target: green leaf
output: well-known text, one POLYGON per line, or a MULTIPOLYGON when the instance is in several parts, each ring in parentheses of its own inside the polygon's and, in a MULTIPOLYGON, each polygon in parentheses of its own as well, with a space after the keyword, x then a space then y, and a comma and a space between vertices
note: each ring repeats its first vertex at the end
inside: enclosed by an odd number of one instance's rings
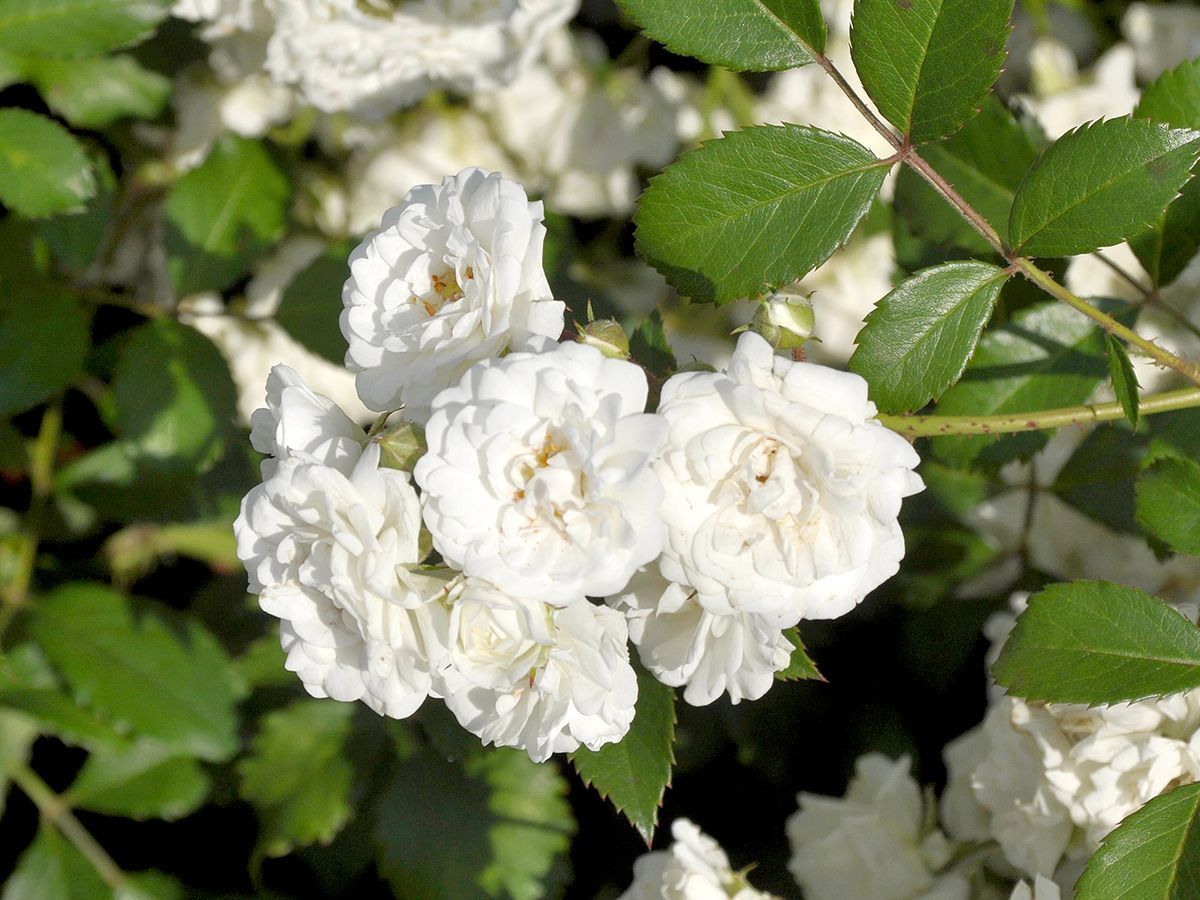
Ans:
POLYGON ((853 61, 867 92, 885 118, 914 144, 937 139, 955 131, 977 112, 998 77, 1005 58, 1014 0, 907 0, 900 2, 860 2, 855 4, 851 35, 853 61))
POLYGON ((1106 352, 1110 376, 1115 394, 1131 426, 1136 429, 1138 424, 1140 409, 1139 384, 1131 361, 1122 343, 1110 333, 1105 333, 1106 352))
POLYGON ((1131 814, 1103 839, 1101 846, 1091 858, 1075 889, 1075 900, 1190 900, 1200 895, 1200 784, 1188 784, 1154 798, 1131 814))
MULTIPOLYGON (((1147 231, 1132 238, 1129 244, 1157 287, 1169 284, 1176 279, 1200 249, 1200 178, 1193 177, 1154 225, 1147 231)), ((1174 127, 1200 129, 1200 57, 1166 72, 1146 88, 1134 112, 1134 116, 1148 118, 1174 127)))
POLYGON ((93 751, 67 794, 75 807, 105 814, 142 820, 154 818, 172 820, 188 815, 199 807, 209 793, 210 779, 193 759, 174 755, 153 742, 141 741, 126 751, 93 751))
POLYGON ((150 459, 165 469, 204 471, 221 457, 236 418, 236 392, 226 362, 210 340, 192 328, 164 317, 148 322, 132 332, 121 351, 115 371, 113 386, 117 430, 126 441, 135 444, 139 458, 150 459))
POLYGON ((4 814, 6 798, 9 786, 9 772, 16 766, 22 766, 27 762, 30 749, 38 734, 36 723, 28 716, 9 710, 0 709, 0 818, 4 814))
POLYGON ((1010 242, 1017 252, 1026 256, 1066 256, 1086 253, 1120 242, 1146 229, 1165 209, 1189 178, 1190 172, 1200 154, 1200 133, 1129 117, 1092 122, 1064 135, 1039 158, 1023 179, 1014 200, 1009 225, 1010 242))
POLYGON ((1010 272, 986 263, 976 261, 949 263, 919 272, 884 297, 867 317, 856 339, 858 346, 849 363, 850 369, 867 379, 872 399, 884 413, 916 410, 938 397, 963 374, 1010 272))
POLYGON ((163 108, 171 90, 171 81, 163 75, 143 69, 133 57, 126 55, 67 61, 48 59, 31 61, 29 65, 30 78, 37 86, 50 106, 74 125, 83 128, 102 128, 124 117, 147 119, 155 117, 163 108))
POLYGON ((113 892, 113 900, 185 900, 186 895, 183 886, 173 878, 160 872, 148 871, 128 874, 122 885, 113 892))
MULTIPOLYGON (((1107 375, 1102 332, 1083 316, 1063 304, 1048 302, 1024 309, 1004 325, 984 335, 961 380, 943 395, 936 409, 939 415, 986 415, 1037 411, 1085 402, 1107 375)), ((939 437, 932 441, 937 457, 950 465, 997 464, 1037 451, 1046 441, 1045 432, 1030 432, 1006 437, 999 442, 993 436, 939 437)))
POLYGON ((250 688, 271 687, 288 687, 294 685, 296 676, 285 668, 286 656, 281 647, 279 633, 272 632, 254 640, 235 661, 240 677, 250 688))
POLYGON ((169 226, 166 237, 171 275, 180 294, 227 288, 250 268, 250 264, 283 234, 291 185, 261 143, 227 135, 218 140, 204 163, 181 177, 169 190, 164 208, 169 226))
POLYGON ((0 706, 19 711, 36 721, 40 730, 55 735, 65 742, 98 751, 105 749, 126 750, 130 745, 130 739, 94 711, 67 694, 41 649, 33 644, 22 644, 0 658, 0 706))
POLYGON ((735 70, 752 71, 772 71, 792 68, 810 63, 825 48, 826 28, 818 0, 708 0, 700 7, 669 0, 618 0, 619 4, 651 38, 661 42, 676 53, 735 70))
POLYGON ((111 896, 110 891, 92 866, 53 826, 43 825, 32 844, 22 854, 13 873, 5 884, 0 900, 94 900, 111 896))
POLYGON ((1146 531, 1163 541, 1176 551, 1200 557, 1200 465, 1192 460, 1178 457, 1163 457, 1152 462, 1138 478, 1136 492, 1137 518, 1146 531))
MULTIPOLYGON (((1041 149, 1039 138, 1028 126, 1019 122, 1000 100, 990 96, 979 114, 967 122, 965 126, 945 141, 927 145, 921 149, 921 155, 957 192, 999 232, 1005 229, 1016 190, 1024 174, 1036 159, 1041 149)), ((895 207, 917 235, 941 247, 960 247, 980 255, 990 255, 995 251, 964 219, 961 215, 914 170, 906 166, 898 171, 895 193, 895 207)))
POLYGON ((161 0, 0 0, 0 49, 23 55, 62 58, 75 58, 100 55, 112 49, 133 43, 148 36, 166 15, 169 4, 161 0))
POLYGON ((681 293, 698 300, 727 301, 752 296, 801 277, 830 256, 849 237, 879 191, 888 168, 864 147, 849 138, 814 128, 786 125, 755 127, 731 133, 687 153, 653 179, 641 199, 636 217, 639 252, 681 293))
POLYGON ((347 345, 338 326, 338 320, 342 310, 341 289, 349 275, 348 258, 352 248, 347 244, 335 244, 293 279, 285 290, 275 319, 288 334, 309 350, 339 365, 344 363, 347 345))
POLYGON ((48 288, 39 291, 37 296, 6 297, 0 300, 0 416, 7 416, 33 407, 65 390, 80 372, 90 346, 90 315, 72 298, 48 288))
POLYGON ((265 716, 246 756, 238 762, 239 794, 254 806, 260 818, 259 852, 271 857, 285 856, 297 847, 317 842, 328 844, 349 820, 352 810, 349 797, 354 771, 344 752, 355 706, 328 700, 301 700, 265 716))
POLYGON ((38 222, 36 226, 37 236, 46 242, 54 255, 58 269, 65 270, 69 281, 87 280, 86 271, 96 258, 113 219, 116 181, 106 157, 99 153, 93 153, 92 163, 97 182, 97 192, 82 212, 55 216, 38 222))
POLYGON ((824 681, 826 680, 808 654, 800 636, 798 626, 784 630, 784 634, 792 645, 793 649, 790 662, 786 668, 775 673, 775 679, 783 681, 814 680, 824 681))
POLYGON ((574 827, 565 781, 554 763, 534 764, 523 752, 505 748, 479 752, 459 763, 428 747, 402 762, 379 806, 375 834, 378 868, 400 897, 511 897, 517 900, 531 900, 553 894, 550 883, 561 879, 561 860, 568 851, 574 827))
POLYGON ((0 201, 22 216, 38 217, 82 209, 84 203, 96 192, 95 177, 84 150, 71 134, 59 124, 45 117, 25 110, 7 108, 0 110, 0 201))
POLYGON ((634 826, 649 845, 652 841, 657 822, 658 810, 671 777, 675 720, 675 690, 662 684, 638 666, 639 691, 634 720, 628 733, 620 742, 608 744, 595 751, 582 748, 572 754, 571 761, 583 781, 612 803, 634 826))
POLYGON ((1102 581, 1078 581, 1051 585, 1030 599, 1028 607, 1019 617, 992 670, 995 679, 1015 695, 1034 701, 1105 704, 1165 695, 1200 687, 1200 628, 1160 600, 1141 591, 1102 581))
POLYGON ((1069 505, 1109 528, 1135 534, 1140 532, 1134 517, 1134 484, 1146 453, 1146 442, 1143 436, 1132 434, 1129 430, 1116 427, 1095 428, 1074 452, 1056 477, 1051 490, 1069 505))
POLYGON ((678 365, 667 338, 660 311, 656 307, 629 336, 631 359, 652 374, 664 377, 674 372, 678 365))
POLYGON ((170 750, 211 761, 227 760, 238 749, 236 703, 240 689, 230 664, 217 641, 195 621, 189 622, 186 642, 151 614, 136 620, 124 595, 100 585, 79 583, 59 588, 33 606, 29 620, 29 631, 75 691, 88 699, 89 705, 144 737, 154 739, 170 750))

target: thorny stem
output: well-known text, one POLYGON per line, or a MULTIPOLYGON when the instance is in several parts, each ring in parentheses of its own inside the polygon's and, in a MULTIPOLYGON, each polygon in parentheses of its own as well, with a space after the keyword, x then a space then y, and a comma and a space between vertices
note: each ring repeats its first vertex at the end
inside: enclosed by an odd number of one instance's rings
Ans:
POLYGON ((1141 336, 1060 285, 1032 262, 1009 249, 994 228, 938 173, 926 162, 906 140, 899 136, 873 112, 827 57, 822 54, 815 54, 816 61, 832 79, 864 118, 896 149, 898 158, 924 178, 1004 259, 1045 291, 1090 318, 1106 331, 1139 348, 1158 363, 1175 370, 1200 386, 1200 369, 1141 336))
MULTIPOLYGON (((1118 420, 1124 417, 1124 411, 1119 402, 1111 402, 1008 415, 974 416, 907 415, 881 415, 877 418, 883 425, 909 438, 956 435, 991 435, 1050 429, 1066 426, 1118 420)), ((1178 390, 1142 397, 1138 407, 1142 416, 1191 408, 1200 407, 1200 388, 1186 388, 1178 390)))
POLYGON ((61 797, 53 792, 33 770, 24 765, 11 766, 9 774, 13 782, 27 795, 37 808, 43 823, 55 827, 91 864, 107 885, 115 891, 123 886, 126 880, 126 875, 109 855, 73 814, 69 804, 61 797))
POLYGON ((30 454, 31 502, 25 521, 16 569, 13 579, 0 590, 0 638, 15 616, 27 603, 45 509, 52 492, 53 466, 61 431, 62 419, 61 405, 56 401, 49 405, 43 414, 39 432, 30 454))

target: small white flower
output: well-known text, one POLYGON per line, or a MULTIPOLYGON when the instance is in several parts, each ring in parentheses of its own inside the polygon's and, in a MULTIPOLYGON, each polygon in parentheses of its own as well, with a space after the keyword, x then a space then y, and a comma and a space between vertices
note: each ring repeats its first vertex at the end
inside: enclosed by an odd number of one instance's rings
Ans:
POLYGON ((298 673, 310 695, 348 701, 360 699, 381 714, 400 718, 413 712, 432 689, 432 668, 442 660, 445 627, 441 605, 430 600, 441 585, 408 569, 419 561, 419 504, 405 473, 378 468, 379 446, 370 443, 348 472, 295 457, 279 460, 272 476, 245 496, 235 527, 239 555, 246 567, 252 592, 259 594, 263 610, 281 619, 282 641, 289 669, 298 673))
POLYGON ((423 423, 434 394, 455 382, 474 364, 512 350, 530 349, 562 334, 564 304, 553 299, 541 265, 544 234, 541 203, 530 203, 521 185, 480 169, 468 169, 437 184, 414 187, 399 206, 385 214, 382 229, 367 236, 350 256, 351 275, 343 290, 342 331, 349 343, 346 366, 356 373, 359 393, 367 407, 383 412, 404 405, 409 418, 423 423))
POLYGON ((650 464, 665 436, 665 423, 658 416, 643 413, 648 388, 644 371, 629 362, 605 358, 598 350, 578 344, 562 344, 543 354, 518 353, 476 364, 458 385, 438 394, 425 432, 429 449, 413 473, 422 490, 424 518, 435 545, 447 563, 471 576, 485 578, 516 594, 556 605, 584 595, 602 597, 621 591, 635 571, 659 555, 663 532, 659 509, 663 493, 650 464))
POLYGON ((688 587, 665 581, 653 566, 634 576, 625 591, 607 601, 627 615, 631 639, 638 648, 641 662, 662 682, 671 686, 686 686, 683 699, 691 705, 703 707, 727 692, 732 703, 760 698, 774 685, 774 673, 788 667, 793 647, 782 631, 751 612, 717 616, 702 607, 688 587))
POLYGON ((876 408, 867 398, 867 385, 859 376, 775 357, 769 345, 755 333, 742 334, 727 374, 694 372, 673 376, 663 387, 659 412, 671 426, 667 444, 656 467, 667 496, 662 509, 668 532, 660 567, 666 579, 695 587, 700 604, 715 614, 758 613, 775 626, 786 627, 803 618, 833 618, 847 612, 897 570, 905 548, 897 519, 902 499, 924 487, 913 469, 920 460, 908 442, 875 421, 876 408))
POLYGON ((255 449, 271 458, 262 462, 263 479, 271 478, 281 460, 294 459, 332 467, 349 476, 361 454, 366 439, 363 430, 328 398, 309 389, 296 371, 285 365, 275 365, 267 379, 266 407, 256 410, 251 417, 251 442, 255 449))
POLYGON ((750 887, 743 875, 732 870, 728 857, 718 843, 684 817, 673 821, 671 831, 674 842, 667 850, 644 854, 634 862, 634 881, 618 900, 773 900, 773 896, 750 887))
POLYGON ((435 88, 448 88, 464 94, 493 90, 509 82, 536 59, 548 35, 574 14, 579 0, 423 0, 394 4, 379 0, 272 0, 269 7, 273 21, 265 67, 280 84, 295 84, 310 104, 325 112, 352 111, 362 116, 381 117, 416 101, 435 88))
POLYGON ((1010 895, 1009 900, 1061 900, 1062 896, 1058 884, 1046 877, 1039 875, 1035 877, 1032 888, 1028 882, 1022 881, 1017 884, 1010 895))
POLYGON ((543 762, 554 753, 575 751, 582 745, 593 750, 624 737, 632 723, 637 695, 637 679, 628 657, 628 635, 623 615, 576 597, 563 608, 517 600, 497 601, 502 594, 493 587, 467 586, 456 602, 470 605, 459 616, 451 633, 451 661, 438 675, 445 701, 462 726, 489 744, 524 749, 535 762, 543 762))
POLYGON ((793 854, 788 867, 810 900, 843 900, 850 897, 877 900, 915 900, 919 897, 966 897, 966 883, 935 878, 935 872, 948 863, 954 850, 940 831, 922 833, 925 816, 920 787, 910 774, 910 760, 906 757, 894 761, 875 753, 857 759, 856 773, 842 799, 803 793, 799 795, 800 809, 789 818, 786 828, 793 854))
POLYGON ((1179 3, 1150 5, 1141 1, 1130 4, 1121 23, 1121 31, 1133 46, 1136 56, 1138 73, 1145 82, 1152 81, 1165 71, 1200 55, 1200 9, 1179 3))

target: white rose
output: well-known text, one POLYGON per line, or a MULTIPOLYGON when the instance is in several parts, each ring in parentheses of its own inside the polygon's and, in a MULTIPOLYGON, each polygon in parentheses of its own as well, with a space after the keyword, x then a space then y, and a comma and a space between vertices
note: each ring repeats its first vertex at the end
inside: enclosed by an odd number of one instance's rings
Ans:
POLYGON ((719 844, 687 819, 681 818, 673 821, 671 831, 674 843, 665 851, 644 854, 634 862, 634 881, 618 900, 772 900, 772 895, 756 890, 747 883, 744 875, 733 871, 727 856, 719 844))
POLYGON ((251 442, 255 449, 271 458, 262 461, 263 478, 269 478, 275 472, 280 461, 293 458, 334 468, 346 475, 350 475, 361 454, 366 438, 362 429, 328 398, 309 389, 296 371, 285 365, 275 365, 267 379, 266 407, 256 410, 251 417, 251 442))
POLYGON ((512 596, 480 579, 468 578, 451 590, 446 602, 449 606, 448 655, 443 677, 447 684, 446 693, 452 693, 466 686, 480 687, 490 690, 506 690, 531 674, 545 663, 554 641, 552 608, 546 604, 512 596))
POLYGON ((1080 78, 1073 70, 1073 60, 1067 58, 1058 61, 1072 67, 1058 74, 1042 73, 1041 80, 1062 83, 1075 82, 1072 86, 1043 97, 1024 98, 1050 139, 1056 139, 1072 129, 1100 118, 1123 116, 1131 112, 1137 103, 1140 95, 1135 82, 1133 49, 1126 45, 1118 44, 1105 53, 1096 63, 1087 79, 1080 78))
POLYGON ((378 468, 379 447, 370 443, 349 473, 292 457, 281 460, 272 476, 245 496, 235 526, 239 556, 247 568, 251 591, 259 594, 263 610, 280 618, 282 639, 290 670, 297 672, 312 696, 362 701, 381 714, 402 718, 415 710, 432 689, 432 669, 443 657, 445 624, 441 605, 432 601, 440 584, 407 568, 418 562, 419 507, 415 492, 402 472, 378 468))
MULTIPOLYGON (((439 674, 446 703, 461 725, 488 744, 521 748, 536 762, 543 762, 554 753, 576 751, 581 745, 593 750, 624 737, 632 723, 637 695, 637 679, 628 657, 628 634, 623 616, 613 610, 578 599, 561 609, 542 604, 541 616, 550 622, 551 644, 537 647, 537 668, 522 672, 502 687, 491 688, 474 684, 451 668, 439 674)), ((459 643, 459 658, 471 657, 471 674, 499 682, 503 670, 515 668, 514 657, 523 657, 523 640, 514 637, 513 626, 521 620, 492 615, 490 623, 476 615, 474 626, 493 626, 496 643, 507 643, 506 651, 481 653, 459 643)), ((481 628, 484 646, 490 642, 481 628)), ((538 644, 532 633, 525 640, 538 644)), ((533 614, 526 622, 542 619, 533 614)), ((524 605, 514 601, 511 608, 524 605)))
POLYGON ((351 111, 366 117, 381 117, 420 99, 432 89, 447 88, 466 94, 495 89, 510 81, 537 57, 548 34, 566 22, 576 11, 579 0, 426 0, 398 4, 368 0, 274 0, 268 5, 274 20, 265 66, 279 83, 295 84, 310 104, 325 112, 351 111))
POLYGON ((635 571, 658 556, 662 546, 661 488, 650 466, 667 430, 660 416, 642 413, 648 392, 644 371, 629 362, 605 358, 597 349, 577 344, 562 344, 543 354, 517 353, 475 365, 459 384, 437 395, 426 430, 428 453, 418 462, 413 475, 422 489, 424 518, 436 548, 451 566, 532 599, 557 605, 583 595, 602 597, 621 591, 635 571))
POLYGON ((867 383, 857 375, 775 357, 768 343, 754 333, 741 335, 727 374, 695 372, 672 376, 663 387, 659 412, 670 424, 667 444, 656 467, 667 496, 662 509, 668 532, 660 567, 668 580, 693 586, 702 605, 716 614, 758 613, 775 626, 788 627, 802 618, 832 618, 846 613, 897 570, 905 548, 897 520, 902 498, 923 489, 921 480, 912 470, 920 461, 909 443, 874 420, 876 408, 867 398, 867 383))
POLYGON ((1130 4, 1121 24, 1121 31, 1133 46, 1136 55, 1138 74, 1147 82, 1152 81, 1165 71, 1200 55, 1200 9, 1179 3, 1149 5, 1141 1, 1130 4))
POLYGON ((1014 888, 1008 900, 1061 900, 1062 895, 1059 887, 1055 882, 1039 874, 1035 879, 1032 887, 1025 881, 1019 882, 1014 888))
POLYGON ((914 900, 932 888, 943 896, 956 896, 956 883, 935 880, 934 872, 948 863, 952 850, 941 831, 923 832, 924 813, 921 790, 909 772, 911 763, 907 757, 894 761, 875 753, 857 759, 856 773, 842 799, 803 793, 799 795, 800 809, 788 819, 786 829, 793 853, 788 867, 809 900, 842 900, 850 897, 877 900, 914 900))
POLYGON ((634 576, 625 591, 607 601, 627 615, 631 640, 637 645, 642 663, 662 682, 671 686, 685 686, 684 701, 697 706, 707 705, 726 692, 732 703, 760 698, 773 686, 776 672, 788 667, 793 646, 779 627, 773 627, 753 612, 718 616, 703 608, 688 587, 665 581, 653 566, 634 576))
POLYGON ((405 405, 407 417, 423 422, 434 394, 457 381, 476 362, 534 346, 539 339, 556 339, 563 330, 563 303, 553 300, 541 265, 544 234, 541 203, 529 203, 521 185, 480 169, 468 169, 437 184, 413 187, 402 204, 385 214, 382 229, 368 236, 350 255, 351 276, 343 289, 342 331, 349 343, 346 366, 356 373, 360 397, 369 408, 384 412, 405 405))

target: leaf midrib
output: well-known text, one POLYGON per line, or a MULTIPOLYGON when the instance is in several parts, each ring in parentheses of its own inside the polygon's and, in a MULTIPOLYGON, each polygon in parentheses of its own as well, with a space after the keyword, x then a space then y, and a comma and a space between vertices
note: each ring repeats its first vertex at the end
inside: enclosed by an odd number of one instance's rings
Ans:
POLYGON ((774 12, 766 6, 763 0, 751 0, 755 5, 760 8, 764 15, 776 23, 779 28, 794 43, 807 53, 814 61, 822 56, 797 32, 774 12))

